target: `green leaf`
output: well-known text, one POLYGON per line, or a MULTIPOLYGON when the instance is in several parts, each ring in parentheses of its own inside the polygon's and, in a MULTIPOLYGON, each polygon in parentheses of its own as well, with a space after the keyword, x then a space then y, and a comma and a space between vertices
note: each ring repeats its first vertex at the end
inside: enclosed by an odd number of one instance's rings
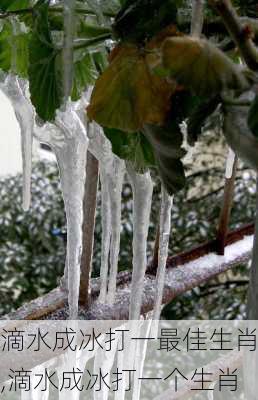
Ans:
POLYGON ((169 76, 174 79, 179 83, 190 89, 198 96, 213 96, 227 89, 243 90, 248 88, 248 83, 238 66, 231 61, 226 55, 213 44, 206 40, 183 36, 185 37, 172 37, 164 41, 162 52, 162 57, 163 67, 169 71, 169 76))
POLYGON ((183 164, 180 159, 185 155, 185 151, 181 148, 182 144, 182 134, 178 125, 171 123, 163 127, 160 127, 152 125, 145 125, 143 132, 152 146, 156 161, 160 177, 169 194, 171 195, 177 192, 183 188, 185 184, 185 177, 183 164))
POLYGON ((153 167, 155 164, 155 160, 151 145, 142 133, 127 133, 120 131, 116 129, 104 128, 104 132, 107 137, 110 141, 112 145, 112 151, 120 158, 126 161, 130 161, 133 167, 137 172, 142 173, 146 171, 149 167, 153 167))
POLYGON ((16 11, 21 9, 25 9, 31 7, 33 3, 33 1, 29 0, 0 0, 0 10, 4 12, 7 11, 16 11))
POLYGON ((74 65, 74 74, 73 87, 71 97, 73 101, 78 100, 81 96, 82 92, 90 85, 94 84, 94 83, 98 76, 98 73, 96 69, 95 63, 91 54, 86 54, 82 59, 75 62, 74 65))
POLYGON ((254 100, 250 108, 248 116, 248 125, 254 136, 258 137, 258 95, 257 95, 254 100))
POLYGON ((45 121, 54 119, 56 110, 61 106, 62 96, 62 89, 60 71, 58 68, 58 62, 61 62, 58 52, 55 48, 52 39, 48 19, 48 2, 42 2, 44 3, 35 8, 35 14, 33 30, 29 48, 29 59, 30 63, 29 70, 29 77, 31 97, 33 103, 39 116, 45 121))
POLYGON ((12 71, 13 73, 18 75, 22 77, 27 77, 28 65, 28 48, 29 34, 21 33, 13 34, 13 28, 11 22, 8 20, 6 20, 2 29, 0 33, 0 67, 3 71, 8 72, 12 71))

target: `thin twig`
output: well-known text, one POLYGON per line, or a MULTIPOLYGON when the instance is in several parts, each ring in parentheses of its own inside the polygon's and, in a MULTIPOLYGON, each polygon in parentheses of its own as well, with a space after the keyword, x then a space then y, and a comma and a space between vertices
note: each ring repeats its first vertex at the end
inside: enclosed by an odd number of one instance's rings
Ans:
POLYGON ((247 25, 242 24, 241 20, 238 16, 237 13, 230 0, 209 0, 209 2, 214 9, 219 13, 230 35, 234 41, 238 48, 243 59, 249 68, 253 70, 258 70, 258 51, 252 39, 252 33, 251 28, 247 25))

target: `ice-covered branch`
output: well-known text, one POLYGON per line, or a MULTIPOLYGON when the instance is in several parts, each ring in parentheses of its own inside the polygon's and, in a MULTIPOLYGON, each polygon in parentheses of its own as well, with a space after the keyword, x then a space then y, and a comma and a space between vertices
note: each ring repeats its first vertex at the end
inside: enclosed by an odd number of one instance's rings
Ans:
MULTIPOLYGON (((241 264, 245 263, 250 259, 252 254, 253 238, 250 234, 252 229, 234 232, 234 239, 245 236, 226 247, 224 256, 219 256, 214 253, 205 251, 205 256, 196 257, 196 250, 177 256, 177 263, 173 258, 168 260, 167 268, 165 276, 165 288, 163 294, 162 303, 165 304, 173 300, 178 296, 208 280, 241 264), (193 260, 189 262, 191 255, 195 256, 193 260)), ((92 297, 93 301, 89 310, 83 315, 87 319, 101 319, 105 320, 120 319, 128 319, 129 313, 130 291, 130 286, 131 274, 127 272, 122 272, 118 274, 117 281, 118 288, 114 304, 112 305, 101 304, 97 300, 100 288, 100 279, 91 279, 92 297)), ((57 311, 56 318, 60 318, 59 310, 66 304, 67 298, 67 293, 58 288, 46 295, 26 304, 16 311, 3 317, 3 319, 39 319, 52 313, 57 311)), ((156 277, 147 274, 144 283, 143 296, 141 310, 143 314, 153 310, 156 291, 156 277)), ((231 242, 233 236, 229 236, 231 242)))

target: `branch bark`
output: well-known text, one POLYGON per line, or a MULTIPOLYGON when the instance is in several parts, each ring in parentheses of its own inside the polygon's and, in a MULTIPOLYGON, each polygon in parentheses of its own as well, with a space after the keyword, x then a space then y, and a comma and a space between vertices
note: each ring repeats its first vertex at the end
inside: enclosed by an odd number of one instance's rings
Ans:
POLYGON ((88 307, 90 300, 90 278, 92 266, 94 239, 95 222, 96 204, 98 184, 99 168, 99 164, 97 159, 88 151, 87 156, 86 176, 85 193, 83 209, 84 215, 84 222, 82 227, 83 235, 83 247, 81 259, 81 269, 80 292, 79 300, 81 305, 88 307))
POLYGON ((237 46, 243 59, 249 68, 255 71, 258 70, 258 51, 252 39, 252 34, 251 30, 247 25, 243 25, 234 8, 230 0, 209 0, 209 2, 214 9, 219 13, 230 35, 237 46))

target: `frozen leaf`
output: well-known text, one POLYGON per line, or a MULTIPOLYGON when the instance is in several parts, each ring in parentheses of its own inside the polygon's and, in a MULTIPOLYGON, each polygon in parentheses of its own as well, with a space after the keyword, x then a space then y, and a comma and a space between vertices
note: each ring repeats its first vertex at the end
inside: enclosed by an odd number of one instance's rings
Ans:
POLYGON ((186 154, 182 148, 182 134, 179 127, 175 125, 168 124, 167 126, 161 127, 150 125, 145 125, 144 129, 144 133, 152 146, 160 176, 163 183, 168 193, 171 195, 177 192, 183 188, 185 184, 185 178, 183 165, 180 159, 186 154))
POLYGON ((150 144, 143 134, 139 133, 132 134, 126 134, 118 130, 106 128, 104 132, 107 137, 111 142, 112 146, 112 150, 118 157, 127 161, 130 161, 134 169, 139 173, 145 172, 148 167, 155 165, 155 160, 152 148, 150 144))
POLYGON ((198 95, 208 96, 217 94, 226 89, 233 89, 242 90, 248 87, 248 83, 239 68, 221 51, 213 44, 203 39, 198 39, 184 36, 186 37, 175 37, 166 39, 163 46, 163 65, 169 71, 170 77, 174 78, 181 84, 191 89, 198 95))
POLYGON ((165 119, 169 106, 169 101, 172 91, 172 87, 163 79, 156 76, 151 73, 147 64, 145 57, 136 46, 128 45, 117 49, 114 57, 109 66, 100 77, 97 81, 92 94, 90 105, 88 108, 88 116, 104 127, 119 129, 126 132, 134 132, 139 131, 144 124, 154 124, 162 125, 165 119))
POLYGON ((74 74, 73 87, 71 96, 73 101, 79 100, 83 91, 85 91, 88 85, 94 84, 94 83, 98 76, 98 74, 93 58, 91 54, 86 54, 82 59, 75 62, 74 65, 74 74))
POLYGON ((46 3, 35 8, 35 14, 34 27, 29 47, 29 59, 30 63, 29 70, 29 77, 31 97, 32 102, 35 107, 38 114, 43 120, 53 120, 55 116, 55 111, 60 107, 62 97, 60 72, 58 72, 57 61, 58 52, 55 48, 53 43, 48 21, 48 4, 46 3))
POLYGON ((1 0, 0 3, 0 10, 3 11, 15 11, 19 9, 23 9, 27 8, 31 6, 33 2, 30 0, 11 0, 13 1, 7 0, 1 0))
POLYGON ((28 62, 28 46, 29 34, 23 33, 13 34, 13 30, 11 22, 8 19, 4 24, 3 28, 0 33, 0 67, 3 71, 8 72, 12 70, 12 72, 20 76, 25 77, 27 76, 28 62), (13 57, 15 56, 15 62, 13 62, 13 57), (14 50, 16 54, 14 56, 14 50))

